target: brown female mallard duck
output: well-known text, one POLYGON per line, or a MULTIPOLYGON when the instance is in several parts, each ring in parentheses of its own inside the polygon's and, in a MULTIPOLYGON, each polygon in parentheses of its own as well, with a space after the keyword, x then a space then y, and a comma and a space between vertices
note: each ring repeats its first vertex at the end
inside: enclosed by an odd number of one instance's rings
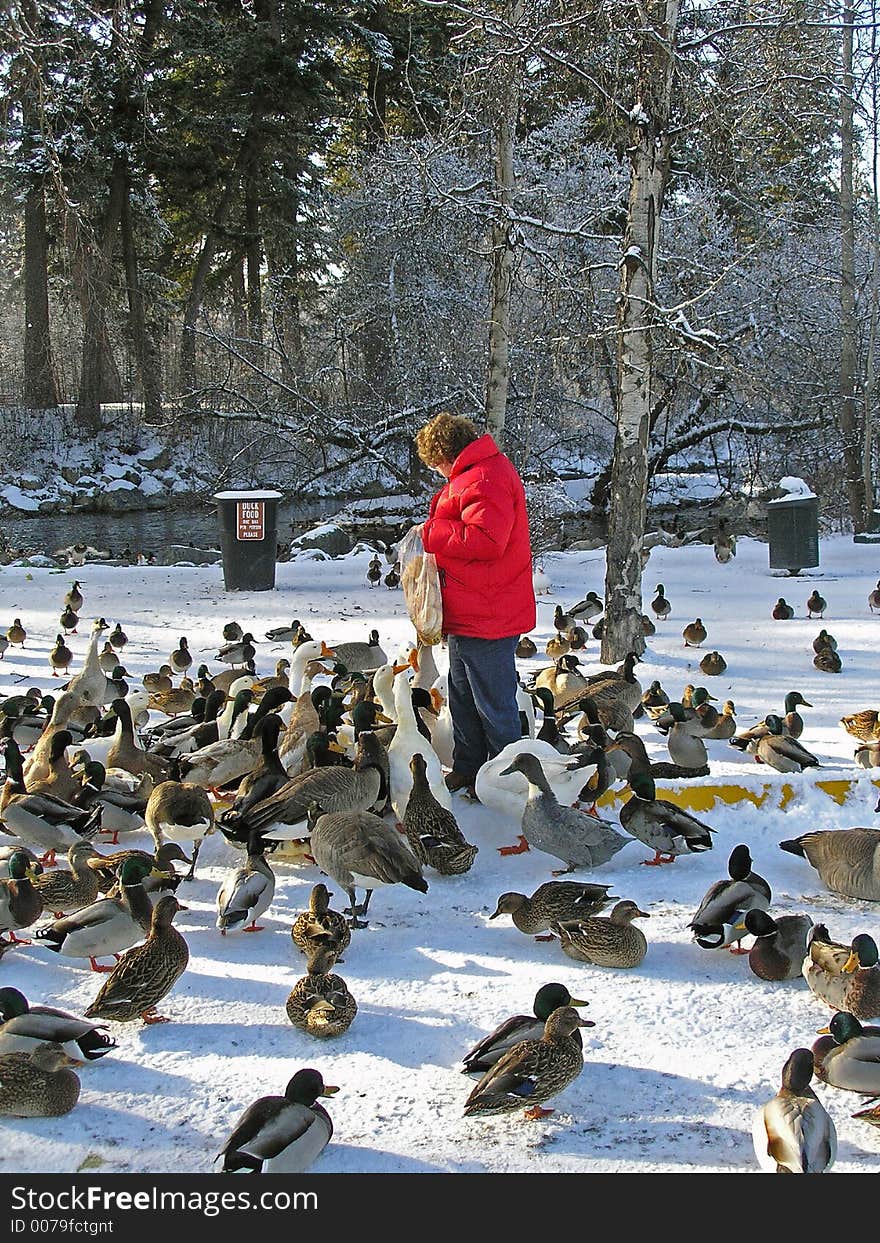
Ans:
POLYGON ((71 587, 65 595, 63 602, 66 608, 70 609, 76 613, 80 613, 84 602, 84 598, 80 590, 81 585, 79 580, 75 580, 71 587))
POLYGON ((753 973, 760 978, 769 981, 778 981, 799 978, 807 951, 808 937, 814 921, 807 915, 784 915, 774 919, 766 911, 754 909, 746 912, 744 920, 746 930, 757 939, 749 951, 749 965, 753 973))
POLYGON ((535 1120, 554 1112, 541 1108, 542 1104, 560 1092, 577 1078, 583 1068, 583 1051, 571 1037, 577 1028, 589 1026, 571 1005, 558 1008, 547 1018, 541 1039, 522 1039, 497 1061, 474 1087, 465 1104, 464 1116, 476 1116, 515 1112, 528 1102, 533 1104, 524 1112, 527 1118, 535 1120))
POLYGON ((156 782, 161 782, 168 778, 171 770, 170 762, 157 754, 144 750, 135 738, 131 707, 124 698, 115 698, 110 706, 117 718, 116 731, 105 763, 107 768, 120 768, 136 776, 141 776, 146 773, 156 782))
POLYGON ((821 619, 828 606, 825 598, 821 595, 817 589, 814 588, 806 603, 808 614, 808 618, 812 620, 813 614, 817 614, 821 619))
POLYGON ((727 670, 727 663, 721 654, 717 651, 712 651, 705 654, 702 658, 699 666, 701 671, 708 676, 720 676, 727 670))
POLYGON ((117 652, 107 640, 98 656, 98 663, 102 671, 106 677, 110 677, 118 663, 119 658, 117 652))
POLYGON ((705 640, 707 636, 707 630, 701 618, 697 617, 695 621, 686 625, 682 633, 685 646, 699 647, 705 640))
POLYGON ((547 657, 556 661, 568 654, 570 650, 570 643, 568 639, 561 635, 557 634, 549 638, 545 646, 545 653, 547 657))
POLYGON ((531 659, 537 655, 537 646, 529 636, 525 635, 520 637, 515 650, 516 657, 520 659, 531 659))
POLYGON ((51 667, 53 677, 59 677, 59 672, 66 673, 73 660, 73 654, 70 648, 65 645, 63 635, 58 632, 54 646, 50 651, 48 659, 51 667))
POLYGON ((146 689, 154 693, 159 693, 170 691, 173 686, 173 670, 170 664, 162 664, 158 671, 149 672, 142 677, 142 682, 146 689))
POLYGON ((842 661, 838 652, 829 647, 824 647, 815 655, 813 661, 814 667, 823 672, 836 673, 840 673, 842 669, 842 661))
POLYGON ((669 615, 671 611, 671 605, 669 600, 666 596, 663 584, 658 584, 656 588, 656 593, 651 603, 651 607, 658 620, 665 620, 669 615))
POLYGON ((427 779, 427 767, 423 754, 414 752, 408 764, 412 775, 412 786, 402 821, 404 832, 416 858, 424 865, 432 867, 442 875, 455 875, 466 873, 472 865, 478 850, 463 837, 453 813, 441 805, 434 796, 427 779))
POLYGON ((185 909, 173 895, 166 894, 159 899, 153 909, 150 931, 145 942, 126 951, 103 985, 94 1002, 85 1012, 86 1018, 105 1018, 112 1021, 126 1022, 141 1018, 145 1024, 163 1023, 170 1020, 156 1013, 156 1004, 167 995, 187 966, 189 953, 186 941, 173 926, 175 913, 185 909))
POLYGON ((194 684, 190 678, 183 677, 178 687, 168 690, 151 694, 149 702, 149 708, 163 713, 168 716, 174 717, 190 711, 196 696, 194 684))
POLYGON ((0 880, 0 934, 9 933, 9 943, 23 942, 15 935, 16 931, 30 926, 39 919, 43 911, 43 901, 33 882, 38 879, 37 865, 22 851, 15 851, 8 860, 8 879, 0 880))
POLYGON ((288 996, 285 1009, 290 1022, 301 1030, 319 1038, 329 1038, 343 1034, 349 1028, 357 1013, 357 1004, 341 976, 330 973, 327 969, 333 962, 332 952, 325 952, 309 962, 309 973, 296 983, 288 996))
POLYGON ((70 1067, 82 1062, 69 1056, 58 1042, 44 1041, 29 1052, 14 1052, 0 1056, 0 1115, 19 1117, 57 1117, 69 1113, 78 1102, 80 1091, 80 1080, 70 1067))
POLYGON ((840 723, 851 736, 862 742, 875 742, 880 740, 880 714, 877 710, 865 709, 840 718, 840 723))
POLYGON ((192 663, 192 656, 188 647, 188 642, 186 637, 181 637, 177 648, 172 651, 169 658, 169 662, 174 672, 178 674, 185 674, 192 663))
MULTIPOLYGON (((587 1001, 575 999, 564 985, 554 982, 541 986, 535 995, 532 1015, 512 1015, 485 1037, 463 1057, 462 1073, 484 1073, 517 1044, 524 1040, 539 1040, 544 1033, 546 1021, 554 1011, 564 1006, 579 1007, 589 1005, 587 1001)), ((582 1048, 581 1032, 576 1028, 569 1038, 582 1048)), ((595 1026, 587 1020, 583 1025, 589 1027, 595 1026)))
POLYGON ((563 951, 571 958, 596 965, 627 969, 640 965, 647 952, 647 941, 641 930, 631 923, 635 918, 650 918, 649 913, 642 911, 635 902, 625 900, 618 902, 607 917, 595 916, 586 919, 566 922, 555 922, 550 926, 559 937, 563 951))
POLYGON ((832 941, 824 924, 814 926, 802 969, 802 973, 813 994, 833 1009, 850 1013, 858 1019, 868 1019, 880 1016, 880 957, 876 943, 869 934, 858 934, 849 946, 832 941))
MULTIPOLYGON (((494 919, 503 914, 510 914, 516 928, 528 936, 546 931, 554 921, 580 920, 598 913, 615 898, 607 892, 612 886, 570 881, 559 882, 553 881, 540 885, 530 897, 516 892, 508 892, 499 896, 495 912, 489 918, 494 919)), ((569 1001, 556 1004, 571 1004, 569 1001)))
POLYGON ((89 867, 89 860, 96 853, 89 842, 81 841, 72 845, 67 853, 70 871, 56 870, 49 874, 38 877, 34 883, 45 909, 53 911, 57 919, 63 914, 74 912, 96 901, 100 892, 98 875, 89 867))
POLYGON ((6 634, 7 639, 10 644, 20 646, 24 648, 25 641, 27 637, 27 632, 21 622, 20 618, 15 618, 12 625, 7 629, 6 634))
POLYGON ((319 883, 310 891, 309 910, 298 915, 291 929, 291 937, 295 946, 311 960, 320 952, 332 951, 335 961, 342 961, 340 956, 347 948, 351 940, 351 930, 344 916, 330 908, 331 895, 324 883, 319 883))
POLYGON ((777 600, 771 611, 772 618, 775 620, 791 620, 794 616, 794 609, 782 596, 777 600))

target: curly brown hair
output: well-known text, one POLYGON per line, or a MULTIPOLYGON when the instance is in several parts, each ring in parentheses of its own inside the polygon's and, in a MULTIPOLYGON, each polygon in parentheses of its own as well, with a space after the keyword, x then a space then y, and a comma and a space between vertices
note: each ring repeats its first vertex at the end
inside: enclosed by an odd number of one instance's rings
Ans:
POLYGON ((415 439, 418 456, 425 465, 432 468, 443 462, 452 463, 464 448, 478 438, 480 434, 475 425, 470 419, 447 412, 441 412, 417 432, 415 439))

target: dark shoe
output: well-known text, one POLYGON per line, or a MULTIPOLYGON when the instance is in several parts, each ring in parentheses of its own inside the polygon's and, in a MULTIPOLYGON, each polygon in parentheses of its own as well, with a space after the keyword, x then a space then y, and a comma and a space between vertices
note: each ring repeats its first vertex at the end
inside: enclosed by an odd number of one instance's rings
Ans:
POLYGON ((444 782, 447 789, 451 792, 469 788, 473 789, 474 782, 474 778, 465 776, 453 770, 444 777, 444 782))

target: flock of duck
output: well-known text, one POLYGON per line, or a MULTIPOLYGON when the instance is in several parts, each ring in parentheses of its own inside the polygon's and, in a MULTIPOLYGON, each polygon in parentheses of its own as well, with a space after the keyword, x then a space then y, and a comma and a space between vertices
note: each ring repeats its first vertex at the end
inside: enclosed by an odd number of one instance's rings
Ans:
MULTIPOLYGON (((291 928, 292 945, 306 963, 284 1006, 289 1022, 318 1040, 345 1033, 357 1017, 358 1004, 337 967, 355 947, 375 890, 401 885, 427 894, 426 871, 453 877, 473 867, 479 850, 462 835, 443 773, 452 764, 452 729, 445 684, 430 647, 412 644, 390 661, 373 629, 365 641, 329 645, 298 622, 266 632, 268 641, 291 645, 271 675, 256 675, 257 639, 235 622, 226 625, 214 661, 227 667, 212 676, 180 636, 166 662, 135 685, 124 665, 125 632, 100 617, 92 627, 82 668, 52 695, 33 688, 0 701, 0 724, 6 775, 0 805, 0 955, 31 944, 107 975, 82 1018, 0 987, 0 1113, 25 1117, 66 1115, 79 1100, 80 1079, 73 1069, 113 1053, 112 1024, 168 1022, 157 1010, 188 966, 189 946, 175 926, 180 883, 193 879, 203 839, 219 831, 242 852, 216 894, 218 934, 258 933, 276 891, 272 859, 316 865, 349 898, 345 911, 335 911, 328 886, 320 881, 291 928), (118 848, 120 836, 148 833, 154 849, 118 848)), ((801 771, 819 762, 800 742, 806 699, 795 690, 756 727, 738 733, 731 700, 718 711, 706 686, 689 686, 673 701, 657 681, 643 689, 631 654, 618 669, 587 676, 576 656, 603 602, 592 592, 567 610, 557 606, 546 652, 553 661, 519 689, 523 737, 484 765, 463 797, 498 811, 520 828, 516 843, 499 847, 501 856, 539 849, 564 865, 553 876, 599 867, 634 839, 648 847, 655 868, 713 848, 713 827, 657 793, 657 781, 709 773, 707 741, 731 744, 780 772, 801 771), (652 761, 634 722, 649 720, 665 739, 669 761, 652 761), (629 790, 616 824, 599 815, 598 800, 621 785, 629 790)), ((801 977, 833 1014, 811 1049, 795 1049, 784 1064, 779 1092, 755 1116, 754 1143, 759 1165, 784 1173, 830 1169, 837 1149, 834 1124, 810 1086, 812 1079, 880 1101, 880 1028, 864 1024, 880 1015, 880 964, 876 942, 865 932, 842 944, 808 914, 772 916, 773 894, 741 843, 689 921, 695 944, 746 955, 753 974, 770 983, 801 977)), ((463 1104, 467 1117, 518 1112, 532 1119, 584 1069, 581 1002, 555 981, 539 988, 531 1014, 513 1015, 463 1056, 463 1073, 480 1075, 463 1104)), ((522 935, 553 941, 572 960, 614 970, 636 970, 650 951, 639 903, 609 894, 611 886, 573 879, 545 881, 531 894, 503 892, 490 919, 509 916, 522 935)), ((333 1124, 319 1099, 338 1091, 308 1067, 293 1075, 283 1095, 260 1097, 244 1112, 220 1151, 224 1172, 302 1171, 314 1161, 332 1137, 333 1124)), ((780 848, 809 862, 831 892, 880 902, 880 829, 805 833, 780 848)), ((53 676, 67 675, 74 661, 65 639, 76 631, 85 604, 79 581, 65 595, 50 663, 53 676)), ((841 719, 861 745, 856 758, 868 767, 880 746, 880 714, 864 708, 841 719)), ((709 636, 700 617, 683 630, 684 646, 700 646, 709 636)), ((0 646, 26 645, 29 634, 17 617, 0 646)), ((660 584, 651 605, 658 623, 673 609, 660 584)), ((880 1103, 869 1103, 852 1116, 880 1126, 880 1103)), ((727 665, 716 651, 701 672, 717 676, 727 665)), ((537 644, 523 635, 517 656, 534 660, 537 644)), ((827 605, 815 591, 806 607, 821 618, 827 605)), ((378 585, 375 558, 366 579, 378 585)), ((880 582, 868 605, 880 607, 880 582)))

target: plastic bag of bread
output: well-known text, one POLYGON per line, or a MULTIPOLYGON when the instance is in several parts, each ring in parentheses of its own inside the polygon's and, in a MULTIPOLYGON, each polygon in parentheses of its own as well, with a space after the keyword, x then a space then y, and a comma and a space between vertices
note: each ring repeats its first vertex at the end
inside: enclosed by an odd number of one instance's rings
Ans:
POLYGON ((398 560, 400 565, 401 583, 409 616, 422 643, 432 645, 439 643, 442 637, 442 599, 439 575, 435 555, 425 552, 421 539, 419 525, 411 528, 402 539, 398 549, 398 560))

